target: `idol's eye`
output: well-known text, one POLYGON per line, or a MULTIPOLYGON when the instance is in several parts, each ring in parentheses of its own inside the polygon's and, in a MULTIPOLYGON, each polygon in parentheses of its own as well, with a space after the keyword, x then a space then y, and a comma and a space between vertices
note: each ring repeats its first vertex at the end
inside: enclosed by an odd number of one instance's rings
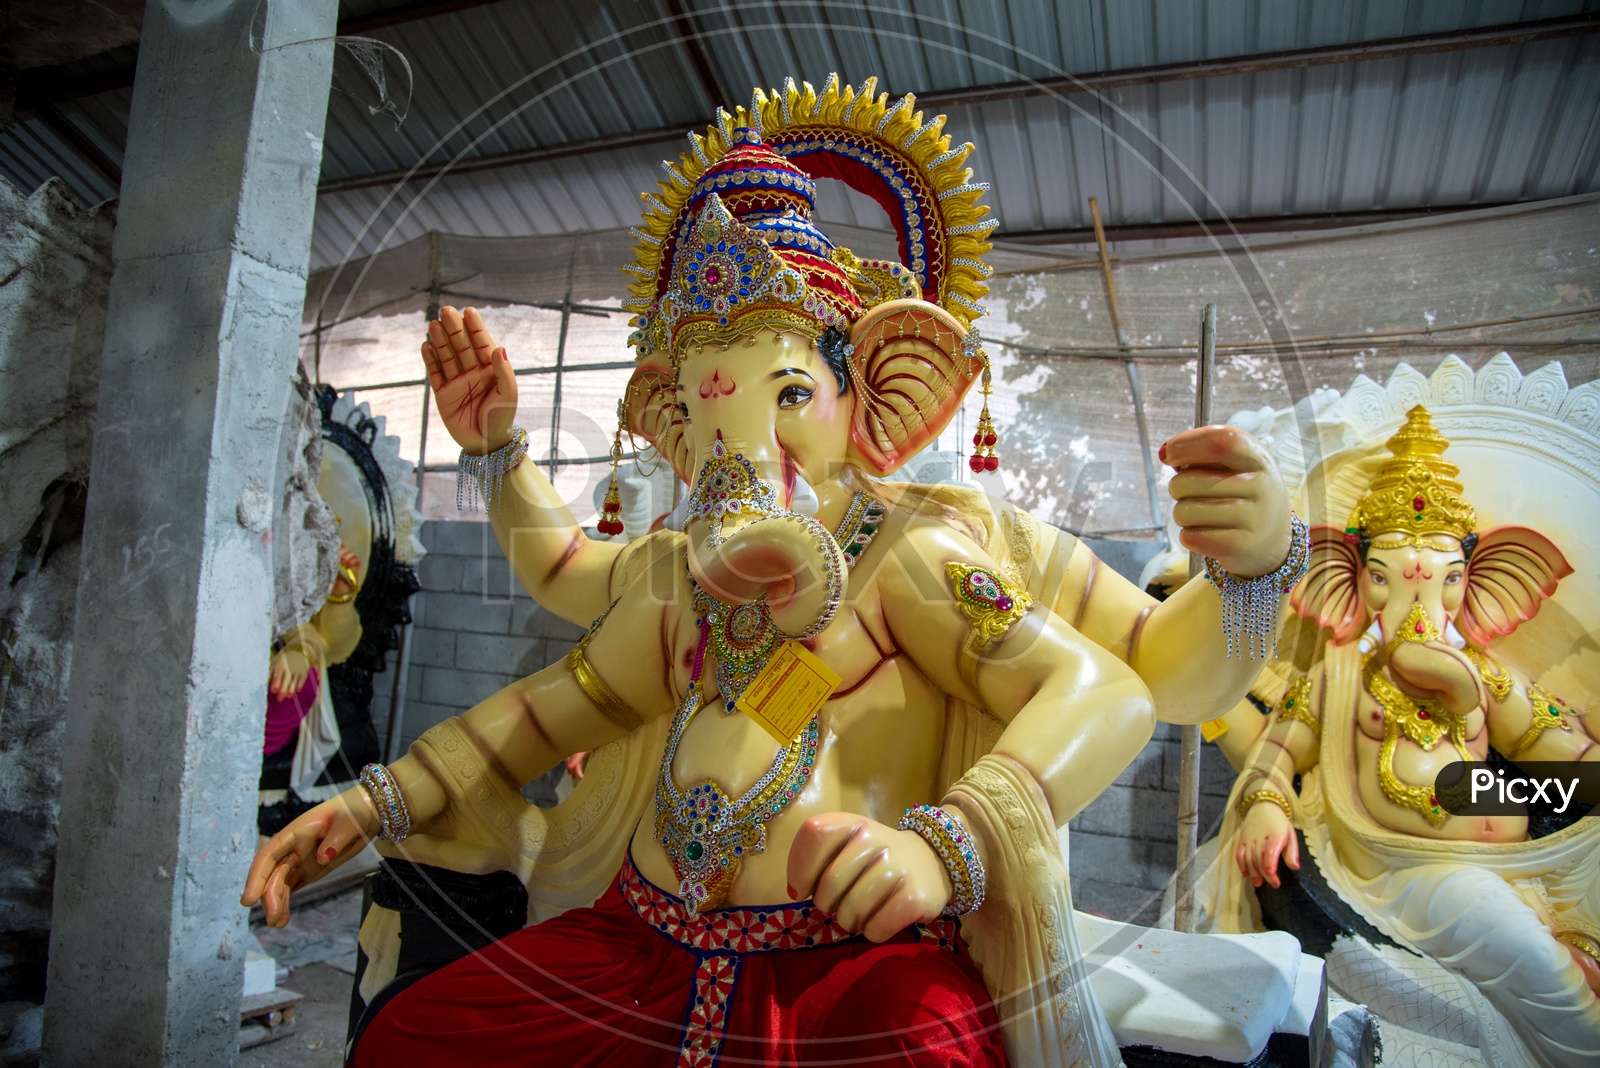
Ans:
POLYGON ((1381 572, 1374 570, 1369 572, 1371 581, 1374 585, 1381 586, 1387 585, 1387 577, 1381 572))
POLYGON ((791 385, 785 387, 779 394, 778 402, 781 409, 795 408, 805 405, 813 397, 813 390, 797 385, 791 385))
POLYGON ((1452 571, 1446 576, 1444 581, 1445 585, 1453 585, 1460 584, 1463 578, 1463 573, 1459 571, 1452 571))

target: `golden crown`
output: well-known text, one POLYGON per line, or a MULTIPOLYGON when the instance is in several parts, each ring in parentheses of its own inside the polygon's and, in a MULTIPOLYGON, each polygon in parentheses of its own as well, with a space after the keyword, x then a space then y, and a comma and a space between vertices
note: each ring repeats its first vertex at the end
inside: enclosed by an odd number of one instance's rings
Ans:
POLYGON ((1356 542, 1362 534, 1375 539, 1385 534, 1402 533, 1416 546, 1425 548, 1428 537, 1443 535, 1460 540, 1475 530, 1477 519, 1474 509, 1463 500, 1463 485, 1456 479, 1460 469, 1442 458, 1450 442, 1436 429, 1426 408, 1418 404, 1408 412, 1407 421, 1386 444, 1393 457, 1382 464, 1368 491, 1352 513, 1346 527, 1346 542, 1356 542))
MULTIPOLYGON (((893 102, 872 77, 853 89, 832 73, 820 90, 788 78, 779 90, 754 89, 750 105, 719 112, 705 135, 690 134, 690 152, 663 166, 667 176, 646 202, 633 263, 623 269, 634 278, 623 306, 635 314, 633 343, 641 356, 677 345, 678 324, 699 317, 702 329, 731 331, 745 306, 771 305, 801 326, 797 312, 811 313, 813 335, 840 317, 846 327, 875 302, 916 295, 943 308, 965 329, 984 312, 980 304, 993 270, 982 259, 991 248, 986 236, 998 225, 980 199, 988 184, 975 181, 966 163, 972 144, 952 145, 941 115, 926 120, 911 94, 893 102), (901 262, 862 260, 832 242, 810 221, 816 178, 834 178, 875 199, 888 213, 898 239, 901 262), (719 264, 708 291, 699 273, 710 255, 693 243, 713 193, 737 225, 717 224, 734 233, 747 226, 783 260, 772 272, 786 287, 755 300, 742 284, 721 301, 723 281, 735 276, 719 264), (699 305, 716 300, 717 315, 699 305)), ((774 257, 748 241, 743 246, 764 262, 774 257)))

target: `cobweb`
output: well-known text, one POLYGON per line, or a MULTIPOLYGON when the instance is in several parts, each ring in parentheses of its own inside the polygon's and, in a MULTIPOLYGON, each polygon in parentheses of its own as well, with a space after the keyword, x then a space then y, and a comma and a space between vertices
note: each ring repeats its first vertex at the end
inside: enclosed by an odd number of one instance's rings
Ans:
POLYGON ((336 37, 336 49, 331 88, 365 106, 372 118, 384 113, 391 117, 397 130, 407 116, 413 92, 413 76, 411 66, 405 55, 393 46, 375 39, 353 36, 336 37))

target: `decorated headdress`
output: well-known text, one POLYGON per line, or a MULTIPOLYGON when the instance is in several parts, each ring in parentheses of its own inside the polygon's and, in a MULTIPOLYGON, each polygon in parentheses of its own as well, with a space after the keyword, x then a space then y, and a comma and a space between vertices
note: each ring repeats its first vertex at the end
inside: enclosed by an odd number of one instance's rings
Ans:
POLYGON ((830 326, 846 328, 866 310, 891 299, 919 297, 945 310, 964 331, 978 317, 990 270, 980 258, 991 247, 984 238, 997 225, 977 201, 988 185, 974 182, 964 163, 973 145, 951 147, 942 116, 925 121, 910 94, 891 105, 887 94, 875 96, 876 78, 853 90, 832 75, 821 92, 788 79, 781 91, 754 90, 750 106, 719 112, 705 136, 690 134, 691 149, 676 164, 662 163, 668 177, 643 198, 646 206, 634 263, 624 269, 636 278, 624 306, 635 312, 633 343, 642 357, 658 353, 672 360, 686 341, 776 324, 818 337, 830 326), (814 177, 835 178, 876 200, 888 212, 897 233, 901 262, 862 260, 831 242, 810 220, 815 204, 814 177))
POLYGON ((1428 410, 1419 404, 1408 411, 1407 422, 1386 444, 1393 457, 1385 461, 1346 524, 1345 541, 1354 544, 1364 535, 1370 539, 1398 532, 1419 548, 1429 547, 1429 537, 1447 536, 1461 541, 1477 529, 1476 511, 1463 499, 1463 485, 1456 479, 1460 469, 1442 458, 1450 442, 1435 428, 1428 410))

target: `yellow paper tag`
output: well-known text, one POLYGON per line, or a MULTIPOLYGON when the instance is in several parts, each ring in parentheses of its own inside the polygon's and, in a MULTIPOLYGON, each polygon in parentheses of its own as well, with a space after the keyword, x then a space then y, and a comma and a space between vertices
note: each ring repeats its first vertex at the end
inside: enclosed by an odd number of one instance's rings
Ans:
POLYGON ((781 744, 790 745, 816 711, 820 709, 842 680, 818 658, 798 642, 785 640, 778 648, 763 670, 750 682, 737 702, 737 708, 758 723, 781 744))
POLYGON ((1228 732, 1229 726, 1224 718, 1218 718, 1201 724, 1201 731, 1204 742, 1212 742, 1228 732))

